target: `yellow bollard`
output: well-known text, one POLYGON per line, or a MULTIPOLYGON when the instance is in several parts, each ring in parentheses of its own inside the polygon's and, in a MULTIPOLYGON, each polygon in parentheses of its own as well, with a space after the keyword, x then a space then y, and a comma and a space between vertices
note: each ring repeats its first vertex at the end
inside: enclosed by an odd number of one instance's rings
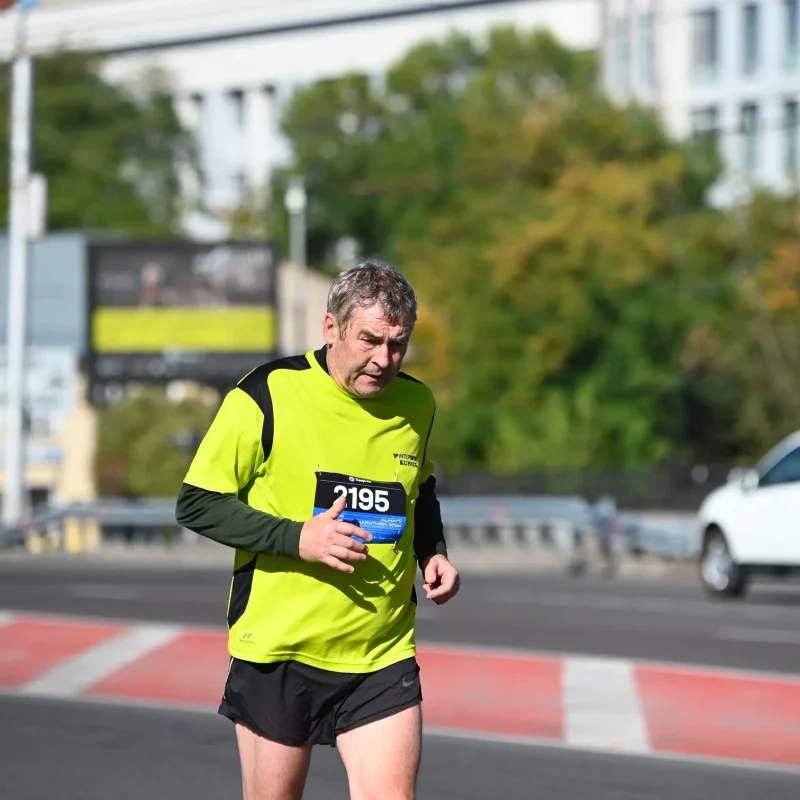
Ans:
POLYGON ((101 538, 100 533, 100 526, 96 521, 86 519, 83 525, 83 534, 84 552, 96 552, 100 547, 101 538))
POLYGON ((83 540, 81 529, 81 520, 73 518, 69 518, 64 520, 64 549, 70 553, 78 553, 82 552, 83 540))

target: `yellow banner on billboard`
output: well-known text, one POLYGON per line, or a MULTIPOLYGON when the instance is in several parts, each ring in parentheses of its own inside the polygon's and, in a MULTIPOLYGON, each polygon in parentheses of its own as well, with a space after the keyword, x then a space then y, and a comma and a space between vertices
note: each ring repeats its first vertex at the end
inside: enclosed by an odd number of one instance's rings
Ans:
POLYGON ((276 317, 274 308, 237 306, 207 307, 112 307, 96 308, 92 315, 92 346, 97 353, 156 353, 168 350, 183 350, 221 353, 228 352, 272 352, 277 345, 276 317))

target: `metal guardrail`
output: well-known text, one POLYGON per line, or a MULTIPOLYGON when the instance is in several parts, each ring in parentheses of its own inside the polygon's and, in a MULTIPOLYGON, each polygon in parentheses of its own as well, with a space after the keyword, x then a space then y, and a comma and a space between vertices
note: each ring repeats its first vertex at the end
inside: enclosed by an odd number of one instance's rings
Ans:
POLYGON ((693 518, 682 520, 653 522, 634 515, 623 515, 620 519, 623 536, 630 552, 654 555, 677 560, 691 560, 698 556, 698 546, 699 539, 696 535, 696 525, 693 518))
MULTIPOLYGON (((693 559, 693 520, 685 516, 654 519, 643 513, 619 513, 603 504, 591 504, 579 497, 538 496, 526 497, 496 495, 477 497, 440 497, 440 503, 448 541, 458 546, 495 548, 542 546, 549 549, 575 550, 581 547, 586 537, 613 539, 631 554, 648 554, 674 559, 693 559)), ((175 502, 169 499, 131 500, 110 498, 93 502, 44 509, 17 526, 0 528, 0 547, 24 544, 32 536, 60 533, 69 525, 80 537, 89 526, 100 530, 98 544, 102 544, 103 532, 115 529, 129 532, 143 529, 174 534, 181 530, 175 520, 175 502)))

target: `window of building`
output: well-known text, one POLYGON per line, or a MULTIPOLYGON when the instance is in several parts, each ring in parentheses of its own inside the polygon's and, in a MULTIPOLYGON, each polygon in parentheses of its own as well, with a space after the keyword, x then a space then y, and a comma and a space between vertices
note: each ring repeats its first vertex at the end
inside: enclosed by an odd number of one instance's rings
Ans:
POLYGON ((719 112, 717 106, 709 106, 692 111, 691 118, 692 134, 695 138, 709 140, 716 143, 719 129, 719 112))
POLYGON ((232 178, 233 198, 235 207, 239 207, 243 205, 247 197, 247 178, 243 171, 236 171, 232 178))
POLYGON ((244 92, 241 90, 232 90, 227 93, 229 102, 232 109, 234 122, 238 128, 244 126, 244 92))
POLYGON ((747 75, 753 75, 758 71, 760 54, 759 42, 760 36, 760 9, 757 3, 746 3, 743 8, 743 72, 747 75))
POLYGON ((653 12, 647 12, 639 15, 638 26, 638 51, 639 81, 643 86, 652 87, 655 82, 654 66, 655 60, 655 39, 654 35, 655 21, 653 12))
POLYGON ((784 162, 786 171, 788 175, 793 177, 797 175, 798 167, 798 139, 800 132, 798 129, 800 122, 800 107, 796 100, 785 101, 784 108, 784 123, 783 127, 784 143, 784 162))
POLYGON ((797 0, 784 0, 784 33, 785 51, 784 56, 786 68, 791 71, 795 71, 798 66, 798 56, 800 49, 800 5, 797 0))
POLYGON ((49 505, 50 501, 51 489, 44 487, 36 487, 28 490, 28 501, 31 511, 43 510, 49 505))
POLYGON ((613 87, 617 89, 624 89, 628 87, 630 56, 630 47, 628 21, 625 15, 616 15, 612 23, 612 79, 613 87))
POLYGON ((744 171, 748 178, 754 178, 758 172, 760 155, 760 138, 759 109, 756 104, 747 104, 742 107, 741 118, 741 123, 743 146, 743 165, 744 171))
POLYGON ((716 78, 719 70, 719 12, 715 7, 693 12, 691 18, 691 33, 692 39, 691 46, 692 72, 695 79, 701 81, 712 80, 716 78))
POLYGON ((189 94, 189 100, 190 112, 193 124, 198 128, 201 126, 203 117, 204 105, 204 98, 202 94, 197 92, 189 94))

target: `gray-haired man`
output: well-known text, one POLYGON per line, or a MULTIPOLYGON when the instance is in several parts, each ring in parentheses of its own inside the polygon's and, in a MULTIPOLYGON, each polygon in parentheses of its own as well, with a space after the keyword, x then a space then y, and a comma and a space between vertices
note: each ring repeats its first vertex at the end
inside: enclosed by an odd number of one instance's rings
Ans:
POLYGON ((459 590, 459 575, 448 559, 428 446, 435 408, 432 394, 422 383, 399 371, 416 321, 417 301, 413 289, 398 271, 380 262, 367 262, 337 277, 330 289, 321 350, 268 363, 249 374, 227 395, 189 470, 176 507, 180 524, 237 549, 228 608, 230 668, 219 712, 236 723, 245 800, 298 800, 302 795, 313 744, 337 745, 346 768, 352 800, 413 800, 421 750, 421 691, 415 646, 416 564, 423 571, 425 595, 437 605, 449 601, 459 590))

